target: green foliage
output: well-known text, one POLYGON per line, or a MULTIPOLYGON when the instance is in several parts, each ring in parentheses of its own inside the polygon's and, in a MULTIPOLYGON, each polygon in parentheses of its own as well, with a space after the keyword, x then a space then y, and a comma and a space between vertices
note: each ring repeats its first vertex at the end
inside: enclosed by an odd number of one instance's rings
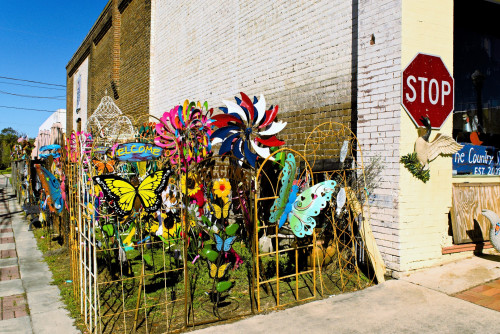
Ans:
POLYGON ((0 170, 0 175, 7 174, 11 174, 12 170, 12 168, 10 167, 7 168, 3 170, 0 170))
POLYGON ((424 170, 423 167, 418 160, 415 152, 414 153, 410 153, 402 157, 401 156, 400 162, 404 164, 405 168, 407 168, 413 176, 425 183, 430 179, 430 171, 428 170, 424 170))
POLYGON ((17 141, 20 135, 17 131, 10 127, 1 130, 0 133, 0 169, 5 169, 10 166, 10 158, 11 150, 13 146, 17 141))
MULTIPOLYGON (((266 279, 273 278, 271 277, 276 277, 276 259, 274 255, 269 256, 264 256, 260 258, 261 263, 260 264, 260 271, 262 276, 266 279)), ((286 275, 295 272, 295 264, 291 260, 287 252, 279 254, 278 261, 280 276, 286 275)))

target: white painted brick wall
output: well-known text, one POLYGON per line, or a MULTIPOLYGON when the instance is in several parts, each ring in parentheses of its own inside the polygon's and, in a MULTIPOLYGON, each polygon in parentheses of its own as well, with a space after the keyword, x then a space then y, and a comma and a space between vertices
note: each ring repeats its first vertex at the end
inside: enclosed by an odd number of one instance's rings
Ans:
POLYGON ((399 100, 400 93, 401 51, 401 0, 360 0, 359 4, 358 83, 358 139, 362 148, 365 166, 372 157, 381 156, 384 167, 379 188, 375 190, 372 196, 370 213, 372 226, 379 248, 389 270, 399 270, 400 245, 398 208, 399 178, 400 105, 399 100), (372 33, 375 38, 375 44, 370 44, 372 33))
MULTIPOLYGON (((157 117, 185 99, 208 101, 211 107, 222 106, 222 99, 230 99, 241 91, 251 95, 265 94, 268 104, 280 104, 280 112, 293 111, 351 101, 352 54, 352 1, 330 0, 302 1, 244 1, 240 0, 210 1, 165 2, 152 0, 152 7, 150 112, 157 117)), ((374 192, 372 199, 371 220, 374 233, 387 266, 390 270, 398 270, 399 256, 398 212, 399 164, 399 102, 401 59, 401 0, 360 0, 358 8, 358 114, 359 118, 358 135, 366 165, 374 156, 382 156, 384 163, 381 187, 374 192), (370 38, 374 33, 376 41, 374 45, 370 45, 370 38)))
POLYGON ((222 99, 230 99, 242 91, 252 96, 264 93, 269 104, 279 104, 281 112, 293 111, 339 103, 349 102, 351 93, 351 74, 352 14, 351 1, 329 0, 305 1, 247 1, 239 0, 217 1, 196 1, 170 2, 152 0, 151 88, 150 113, 158 116, 186 99, 208 101, 211 107, 222 106, 222 99))

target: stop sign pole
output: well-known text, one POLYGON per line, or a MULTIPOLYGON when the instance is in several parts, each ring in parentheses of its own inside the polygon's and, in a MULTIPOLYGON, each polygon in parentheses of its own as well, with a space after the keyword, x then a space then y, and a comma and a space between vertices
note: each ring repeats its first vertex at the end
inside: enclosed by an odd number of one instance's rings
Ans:
POLYGON ((417 127, 424 126, 420 119, 425 116, 429 117, 431 125, 433 129, 440 129, 454 109, 454 80, 440 57, 433 55, 418 53, 409 64, 402 72, 402 85, 401 104, 417 127))

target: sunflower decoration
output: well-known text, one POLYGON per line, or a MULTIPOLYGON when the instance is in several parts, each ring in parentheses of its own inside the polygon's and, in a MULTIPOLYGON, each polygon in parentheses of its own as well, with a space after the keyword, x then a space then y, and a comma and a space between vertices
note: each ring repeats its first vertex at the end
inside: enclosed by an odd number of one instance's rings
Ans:
POLYGON ((186 173, 181 176, 180 181, 181 192, 184 192, 186 189, 186 182, 187 184, 187 195, 190 197, 195 196, 202 188, 202 184, 200 176, 194 173, 190 172, 189 172, 186 177, 186 173))
POLYGON ((214 121, 213 125, 219 128, 211 134, 212 145, 220 144, 219 154, 222 155, 232 152, 235 157, 239 159, 240 165, 245 161, 254 168, 258 157, 265 159, 271 156, 270 148, 285 145, 284 141, 278 139, 276 135, 285 128, 287 122, 279 122, 275 120, 278 112, 278 106, 271 106, 269 110, 266 110, 266 101, 262 94, 258 100, 255 96, 253 102, 245 93, 241 93, 241 99, 235 97, 236 103, 231 101, 222 101, 227 106, 220 108, 223 113, 212 117, 214 121))
POLYGON ((161 213, 158 217, 158 221, 156 221, 152 224, 150 232, 154 232, 156 236, 160 237, 164 242, 171 239, 175 239, 179 237, 182 225, 179 221, 178 221, 172 216, 165 213, 161 213))

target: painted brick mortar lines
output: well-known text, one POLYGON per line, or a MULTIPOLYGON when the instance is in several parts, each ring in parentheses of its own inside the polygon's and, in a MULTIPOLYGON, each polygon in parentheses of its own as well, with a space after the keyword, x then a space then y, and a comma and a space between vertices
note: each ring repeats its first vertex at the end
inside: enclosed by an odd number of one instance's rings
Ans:
POLYGON ((222 100, 229 99, 243 91, 250 96, 264 94, 268 103, 280 106, 280 119, 290 122, 282 134, 288 146, 302 151, 307 132, 327 119, 349 124, 351 111, 351 51, 352 11, 350 2, 321 0, 312 2, 289 1, 283 2, 256 1, 252 2, 233 0, 223 2, 202 4, 198 1, 186 1, 181 5, 156 1, 152 19, 153 25, 151 53, 151 114, 158 116, 186 99, 207 101, 213 107, 222 106, 222 100), (185 22, 204 22, 200 25, 190 25, 185 22))
POLYGON ((374 157, 380 156, 384 165, 382 177, 379 188, 375 190, 371 197, 371 221, 374 234, 384 259, 389 270, 399 270, 400 242, 398 231, 398 220, 399 169, 400 111, 401 29, 401 2, 392 0, 361 0, 359 4, 358 83, 358 139, 362 148, 365 165, 374 157), (370 44, 372 33, 375 38, 375 44, 370 44))
POLYGON ((89 118, 98 106, 103 96, 105 95, 106 91, 109 96, 113 96, 113 93, 111 85, 113 61, 112 55, 113 37, 111 29, 108 29, 104 36, 102 37, 97 45, 93 44, 92 50, 90 55, 89 64, 89 91, 88 116, 89 118))

